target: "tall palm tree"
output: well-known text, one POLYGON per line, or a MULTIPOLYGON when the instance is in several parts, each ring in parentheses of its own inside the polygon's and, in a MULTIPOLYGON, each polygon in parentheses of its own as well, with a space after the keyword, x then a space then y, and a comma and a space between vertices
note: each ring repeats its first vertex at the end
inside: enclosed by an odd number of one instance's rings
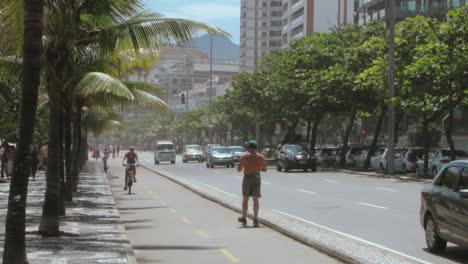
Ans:
POLYGON ((25 230, 26 220, 25 216, 28 182, 30 173, 31 159, 31 155, 30 146, 33 141, 33 131, 30 126, 34 126, 36 113, 41 71, 42 37, 43 0, 24 0, 24 23, 23 66, 21 115, 18 146, 14 164, 14 173, 11 181, 5 234, 5 243, 3 257, 3 263, 22 264, 26 262, 25 230))

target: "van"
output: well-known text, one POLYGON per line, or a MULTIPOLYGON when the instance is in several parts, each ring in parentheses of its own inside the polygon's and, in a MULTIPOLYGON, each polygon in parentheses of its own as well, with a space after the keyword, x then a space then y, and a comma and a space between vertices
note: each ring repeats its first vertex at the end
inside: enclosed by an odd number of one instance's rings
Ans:
POLYGON ((159 164, 161 162, 166 162, 164 161, 170 162, 175 165, 176 157, 175 146, 173 142, 167 141, 158 141, 154 146, 154 160, 155 164, 159 164))

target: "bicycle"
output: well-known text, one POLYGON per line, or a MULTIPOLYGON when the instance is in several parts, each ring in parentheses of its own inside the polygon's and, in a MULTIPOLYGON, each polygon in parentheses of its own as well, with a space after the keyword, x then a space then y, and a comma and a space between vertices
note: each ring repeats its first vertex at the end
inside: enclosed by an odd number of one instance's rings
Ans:
POLYGON ((105 173, 107 173, 108 167, 107 162, 108 156, 105 155, 102 159, 103 160, 103 164, 105 173))
POLYGON ((125 172, 126 182, 128 190, 128 194, 131 195, 131 188, 135 179, 134 170, 130 169, 133 167, 136 167, 140 165, 132 164, 124 164, 122 165, 126 167, 125 172))

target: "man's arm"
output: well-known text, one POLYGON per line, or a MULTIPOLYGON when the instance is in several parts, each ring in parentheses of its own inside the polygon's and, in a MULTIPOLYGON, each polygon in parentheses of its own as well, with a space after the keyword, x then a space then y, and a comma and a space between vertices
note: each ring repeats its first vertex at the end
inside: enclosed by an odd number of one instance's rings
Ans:
POLYGON ((237 167, 237 171, 240 172, 243 170, 244 166, 244 160, 242 156, 239 161, 239 163, 237 167))
POLYGON ((136 164, 139 165, 139 162, 138 155, 135 153, 136 164))
POLYGON ((126 161, 127 157, 125 154, 124 157, 122 161, 122 164, 125 164, 125 159, 126 161))
POLYGON ((261 171, 266 172, 267 170, 267 164, 265 159, 262 155, 262 160, 261 171))

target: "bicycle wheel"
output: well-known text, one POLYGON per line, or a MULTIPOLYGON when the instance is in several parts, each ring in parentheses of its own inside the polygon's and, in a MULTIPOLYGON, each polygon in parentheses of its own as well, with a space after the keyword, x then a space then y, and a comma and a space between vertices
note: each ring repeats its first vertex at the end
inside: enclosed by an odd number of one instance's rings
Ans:
POLYGON ((128 174, 127 179, 128 193, 130 196, 131 192, 131 188, 133 184, 133 173, 130 171, 128 174))

